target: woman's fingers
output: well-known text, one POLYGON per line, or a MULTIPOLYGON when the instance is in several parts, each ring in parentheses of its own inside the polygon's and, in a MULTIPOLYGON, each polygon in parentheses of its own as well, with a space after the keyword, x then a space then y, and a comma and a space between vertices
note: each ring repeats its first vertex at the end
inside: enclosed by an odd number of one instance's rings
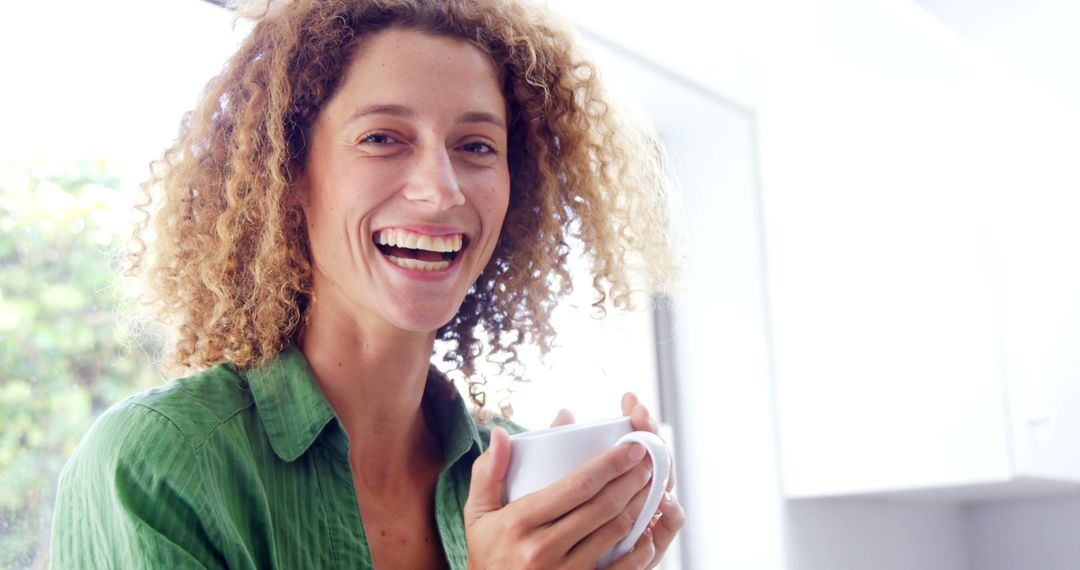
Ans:
POLYGON ((550 427, 558 427, 575 423, 575 418, 572 412, 566 409, 560 409, 555 418, 550 425, 550 427))
POLYGON ((641 463, 646 454, 645 448, 637 442, 618 446, 607 451, 577 468, 568 475, 546 488, 518 499, 507 506, 519 508, 524 514, 522 522, 529 526, 537 527, 551 523, 584 504, 598 494, 611 482, 641 463))
POLYGON ((635 430, 642 431, 648 431, 659 435, 659 425, 651 416, 647 408, 640 402, 635 394, 631 392, 627 392, 622 396, 621 405, 623 415, 631 418, 632 425, 635 430))
POLYGON ((467 527, 485 514, 503 508, 502 493, 510 456, 509 434, 502 427, 495 427, 491 433, 489 447, 473 464, 469 495, 464 508, 465 520, 467 527))
MULTIPOLYGON (((621 403, 624 416, 630 416, 633 429, 641 431, 648 431, 653 433, 659 435, 659 425, 651 415, 646 407, 640 403, 635 394, 631 392, 626 392, 622 398, 621 403)), ((675 469, 674 460, 672 457, 672 463, 669 477, 666 486, 666 490, 670 492, 675 487, 675 469)))
POLYGON ((676 463, 672 457, 669 473, 669 477, 666 486, 666 491, 670 493, 673 489, 675 485, 676 477, 676 463))
MULTIPOLYGON (((620 541, 629 534, 635 521, 643 509, 649 490, 647 485, 642 487, 638 491, 617 516, 610 518, 598 526, 595 531, 583 540, 574 545, 570 552, 570 558, 584 566, 594 563, 604 553, 611 549, 620 541)), ((579 513, 575 512, 567 516, 572 516, 579 513)))
POLYGON ((650 568, 657 556, 654 544, 654 536, 652 531, 646 530, 642 535, 635 545, 632 551, 616 561, 608 568, 611 570, 639 570, 650 568))
POLYGON ((632 408, 630 415, 632 425, 635 430, 646 431, 659 435, 659 425, 656 421, 650 414, 647 408, 643 405, 639 403, 632 408))
POLYGON ((665 493, 664 499, 660 502, 660 509, 661 517, 653 529, 653 541, 656 552, 655 564, 659 564, 660 559, 670 546, 676 535, 685 523, 686 515, 677 499, 669 493, 665 493))
POLYGON ((568 552, 584 544, 595 545, 599 539, 600 546, 585 548, 596 558, 629 532, 633 522, 643 507, 645 497, 641 492, 647 490, 648 483, 651 478, 651 470, 644 461, 628 472, 609 484, 599 493, 589 501, 566 515, 546 529, 555 535, 553 542, 558 545, 559 551, 568 552), (610 540, 604 548, 605 537, 610 535, 610 540), (610 529, 605 534, 604 529, 610 529))
POLYGON ((679 531, 685 523, 686 515, 677 499, 673 495, 666 493, 660 505, 660 519, 646 531, 636 545, 634 551, 614 563, 610 568, 614 570, 624 569, 653 568, 657 567, 679 531))

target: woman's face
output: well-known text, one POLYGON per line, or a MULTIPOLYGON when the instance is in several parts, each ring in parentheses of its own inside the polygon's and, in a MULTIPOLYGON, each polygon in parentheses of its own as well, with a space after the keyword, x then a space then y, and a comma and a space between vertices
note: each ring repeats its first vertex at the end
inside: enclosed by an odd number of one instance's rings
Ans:
POLYGON ((416 31, 392 29, 369 37, 348 68, 339 90, 321 110, 309 132, 306 171, 297 188, 307 221, 314 271, 315 312, 353 320, 363 329, 388 326, 409 331, 433 331, 454 317, 466 293, 491 258, 507 208, 509 195, 506 110, 495 68, 489 58, 477 48, 461 40, 416 31))

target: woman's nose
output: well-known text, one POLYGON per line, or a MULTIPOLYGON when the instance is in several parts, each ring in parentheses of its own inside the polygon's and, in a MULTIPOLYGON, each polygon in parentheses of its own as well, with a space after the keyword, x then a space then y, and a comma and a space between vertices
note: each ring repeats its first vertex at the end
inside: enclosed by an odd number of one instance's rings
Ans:
POLYGON ((465 203, 465 198, 459 187, 457 176, 447 149, 441 146, 433 146, 423 150, 416 155, 416 161, 413 165, 409 181, 405 190, 405 197, 412 201, 429 203, 440 211, 465 203))

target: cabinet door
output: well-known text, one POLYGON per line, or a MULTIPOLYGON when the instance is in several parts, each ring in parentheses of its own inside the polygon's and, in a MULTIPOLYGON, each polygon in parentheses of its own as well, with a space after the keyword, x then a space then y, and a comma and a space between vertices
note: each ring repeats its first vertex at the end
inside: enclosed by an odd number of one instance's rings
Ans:
POLYGON ((1005 480, 1012 474, 1005 385, 1002 370, 986 189, 993 186, 1002 160, 984 124, 989 111, 979 101, 980 87, 965 79, 966 70, 940 52, 923 49, 925 40, 899 22, 873 20, 873 33, 889 41, 852 43, 839 29, 828 48, 789 50, 762 67, 760 96, 761 153, 769 296, 785 488, 790 497, 841 494, 1005 480))
POLYGON ((1074 167, 1080 152, 1080 119, 1066 115, 1049 117, 1044 114, 1028 117, 1013 129, 1016 135, 1038 139, 1040 134, 1067 128, 1067 134, 1049 139, 1041 147, 1016 157, 1012 182, 993 195, 992 231, 995 256, 995 274, 1001 308, 1005 370, 1011 397, 1012 431, 1018 473, 1024 476, 1080 481, 1080 395, 1080 263, 1076 262, 1080 239, 1080 170, 1074 167))

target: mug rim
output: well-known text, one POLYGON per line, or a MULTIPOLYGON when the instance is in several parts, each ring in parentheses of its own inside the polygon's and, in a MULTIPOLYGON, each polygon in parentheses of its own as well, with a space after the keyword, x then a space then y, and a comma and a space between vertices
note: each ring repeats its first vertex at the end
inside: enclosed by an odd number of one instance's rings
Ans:
POLYGON ((563 432, 576 431, 582 431, 589 428, 602 427, 630 421, 629 416, 621 416, 614 418, 609 418, 582 423, 575 423, 559 426, 524 432, 510 436, 510 440, 521 440, 534 438, 563 432))

